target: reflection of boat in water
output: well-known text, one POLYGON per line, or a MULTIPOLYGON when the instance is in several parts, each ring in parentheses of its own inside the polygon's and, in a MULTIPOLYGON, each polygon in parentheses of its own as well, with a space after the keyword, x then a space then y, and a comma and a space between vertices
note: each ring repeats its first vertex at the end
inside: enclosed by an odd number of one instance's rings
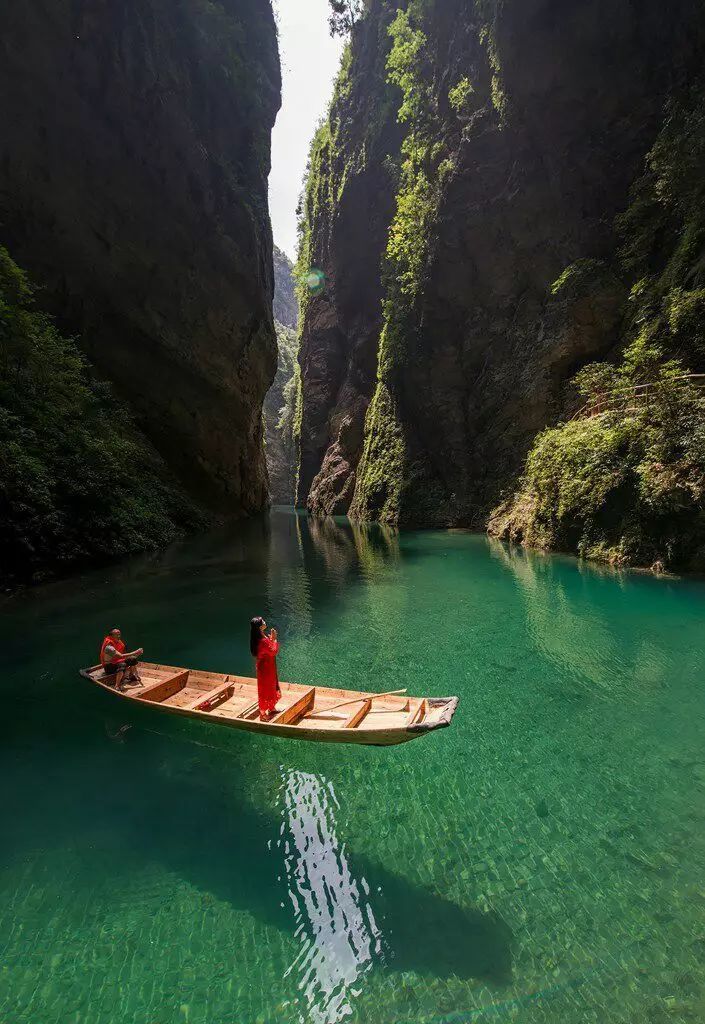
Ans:
POLYGON ((286 774, 283 791, 288 829, 286 840, 279 840, 284 849, 289 896, 293 907, 301 950, 286 972, 296 977, 307 1005, 307 1017, 316 1024, 335 1024, 352 1013, 351 1002, 358 993, 356 988, 361 978, 382 954, 381 935, 369 902, 370 888, 364 877, 356 878, 336 835, 335 826, 336 797, 331 783, 311 773, 291 771, 286 774))
POLYGON ((505 986, 511 979, 511 933, 498 916, 458 906, 435 891, 426 890, 350 849, 340 836, 336 819, 340 817, 340 805, 332 782, 318 774, 284 768, 279 796, 282 820, 276 848, 284 855, 286 895, 280 906, 293 909, 294 933, 301 945, 285 973, 301 996, 293 1000, 286 1024, 337 1024, 352 1017, 356 1020, 368 1019, 360 1012, 371 1005, 363 993, 371 987, 378 993, 380 981, 374 984, 372 975, 380 970, 402 972, 407 983, 424 975, 440 978, 480 978, 492 986, 505 986))
POLYGON ((119 691, 105 681, 106 677, 100 665, 80 671, 82 676, 124 701, 141 704, 150 704, 166 712, 232 728, 287 738, 323 742, 384 746, 404 743, 450 725, 459 698, 428 698, 382 695, 325 687, 312 687, 291 683, 281 683, 282 694, 277 715, 266 721, 261 721, 257 701, 257 681, 252 678, 144 663, 140 667, 143 685, 128 692, 119 691))

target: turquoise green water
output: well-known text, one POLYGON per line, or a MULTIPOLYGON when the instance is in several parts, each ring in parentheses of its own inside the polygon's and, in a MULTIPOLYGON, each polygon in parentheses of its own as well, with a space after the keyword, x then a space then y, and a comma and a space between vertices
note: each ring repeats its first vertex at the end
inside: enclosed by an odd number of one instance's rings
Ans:
POLYGON ((43 588, 7 602, 0 610, 4 710, 0 759, 4 795, 0 874, 0 1021, 6 1024, 265 1024, 545 1022, 555 1024, 705 1020, 705 584, 599 573, 570 561, 515 552, 459 532, 393 535, 274 513, 270 526, 206 538, 166 554, 43 588), (75 667, 92 661, 105 628, 116 623, 155 660, 249 674, 246 619, 260 611, 280 629, 282 677, 308 682, 462 697, 452 728, 397 749, 345 748, 261 739, 123 707, 76 676, 75 667))

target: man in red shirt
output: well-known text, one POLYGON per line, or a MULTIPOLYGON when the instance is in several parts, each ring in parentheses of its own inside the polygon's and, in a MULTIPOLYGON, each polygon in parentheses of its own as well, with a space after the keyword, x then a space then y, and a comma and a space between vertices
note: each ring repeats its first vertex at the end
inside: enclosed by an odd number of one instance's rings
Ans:
POLYGON ((106 676, 114 679, 114 684, 117 689, 121 688, 123 683, 130 683, 141 684, 141 680, 137 670, 139 659, 143 652, 142 647, 131 652, 126 652, 119 628, 113 628, 103 640, 100 653, 100 660, 106 676))

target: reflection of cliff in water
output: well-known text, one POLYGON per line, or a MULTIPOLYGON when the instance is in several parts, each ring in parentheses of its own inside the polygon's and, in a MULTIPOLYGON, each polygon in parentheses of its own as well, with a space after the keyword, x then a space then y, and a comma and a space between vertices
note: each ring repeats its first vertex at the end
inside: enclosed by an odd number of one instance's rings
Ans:
POLYGON ((336 677, 334 652, 339 618, 344 605, 346 610, 348 636, 360 632, 360 651, 365 650, 364 664, 352 667, 370 680, 369 689, 388 690, 404 687, 408 684, 406 663, 399 660, 398 638, 408 614, 408 591, 399 585, 401 558, 398 532, 378 525, 351 523, 342 518, 322 518, 272 513, 271 565, 268 580, 269 606, 273 609, 284 645, 280 666, 284 678, 299 681, 317 680, 325 684, 352 685, 336 677), (316 651, 310 643, 314 633, 326 640, 316 651))
POLYGON ((336 601, 345 597, 351 584, 376 582, 399 558, 398 537, 394 531, 375 525, 365 526, 331 518, 316 518, 294 513, 274 511, 271 516, 271 529, 267 535, 267 603, 269 608, 276 611, 276 625, 286 631, 287 637, 308 637, 312 630, 316 607, 320 610, 332 598, 336 601))
POLYGON ((367 582, 374 582, 382 571, 383 573, 390 563, 395 564, 400 560, 399 536, 396 530, 381 524, 375 525, 351 523, 351 530, 361 571, 367 582))
POLYGON ((302 520, 296 513, 281 513, 273 512, 271 520, 272 525, 271 540, 267 570, 267 591, 269 607, 277 609, 277 627, 284 627, 290 636, 292 632, 301 637, 307 637, 311 630, 313 618, 311 585, 304 552, 302 520))
POLYGON ((323 518, 311 517, 306 520, 306 526, 310 539, 317 554, 322 561, 329 581, 339 589, 344 585, 356 562, 356 555, 349 526, 344 527, 333 518, 323 518))
POLYGON ((338 584, 343 584, 352 572, 370 582, 391 563, 399 559, 398 534, 394 531, 381 525, 352 523, 330 517, 324 518, 309 517, 304 524, 316 553, 321 560, 331 580, 338 584))
POLYGON ((574 564, 522 548, 510 547, 499 541, 490 541, 490 552, 512 572, 522 594, 528 632, 541 655, 554 664, 565 679, 581 684, 595 695, 614 695, 618 688, 623 696, 636 677, 646 687, 663 676, 662 652, 652 641, 647 632, 638 635, 633 628, 634 600, 639 597, 633 578, 610 571, 600 572, 584 566, 579 574, 574 571, 574 564), (606 597, 612 600, 612 615, 608 613, 606 597), (630 620, 624 629, 620 621, 626 618, 630 620), (594 593, 604 587, 605 596, 594 593))

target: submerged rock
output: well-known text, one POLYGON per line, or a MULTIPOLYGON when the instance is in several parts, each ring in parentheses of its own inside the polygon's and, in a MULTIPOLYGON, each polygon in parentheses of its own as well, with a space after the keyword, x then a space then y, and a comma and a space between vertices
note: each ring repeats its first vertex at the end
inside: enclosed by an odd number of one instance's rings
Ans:
POLYGON ((548 805, 546 801, 542 799, 536 804, 535 809, 537 816, 541 818, 545 818, 549 816, 549 809, 548 805))

